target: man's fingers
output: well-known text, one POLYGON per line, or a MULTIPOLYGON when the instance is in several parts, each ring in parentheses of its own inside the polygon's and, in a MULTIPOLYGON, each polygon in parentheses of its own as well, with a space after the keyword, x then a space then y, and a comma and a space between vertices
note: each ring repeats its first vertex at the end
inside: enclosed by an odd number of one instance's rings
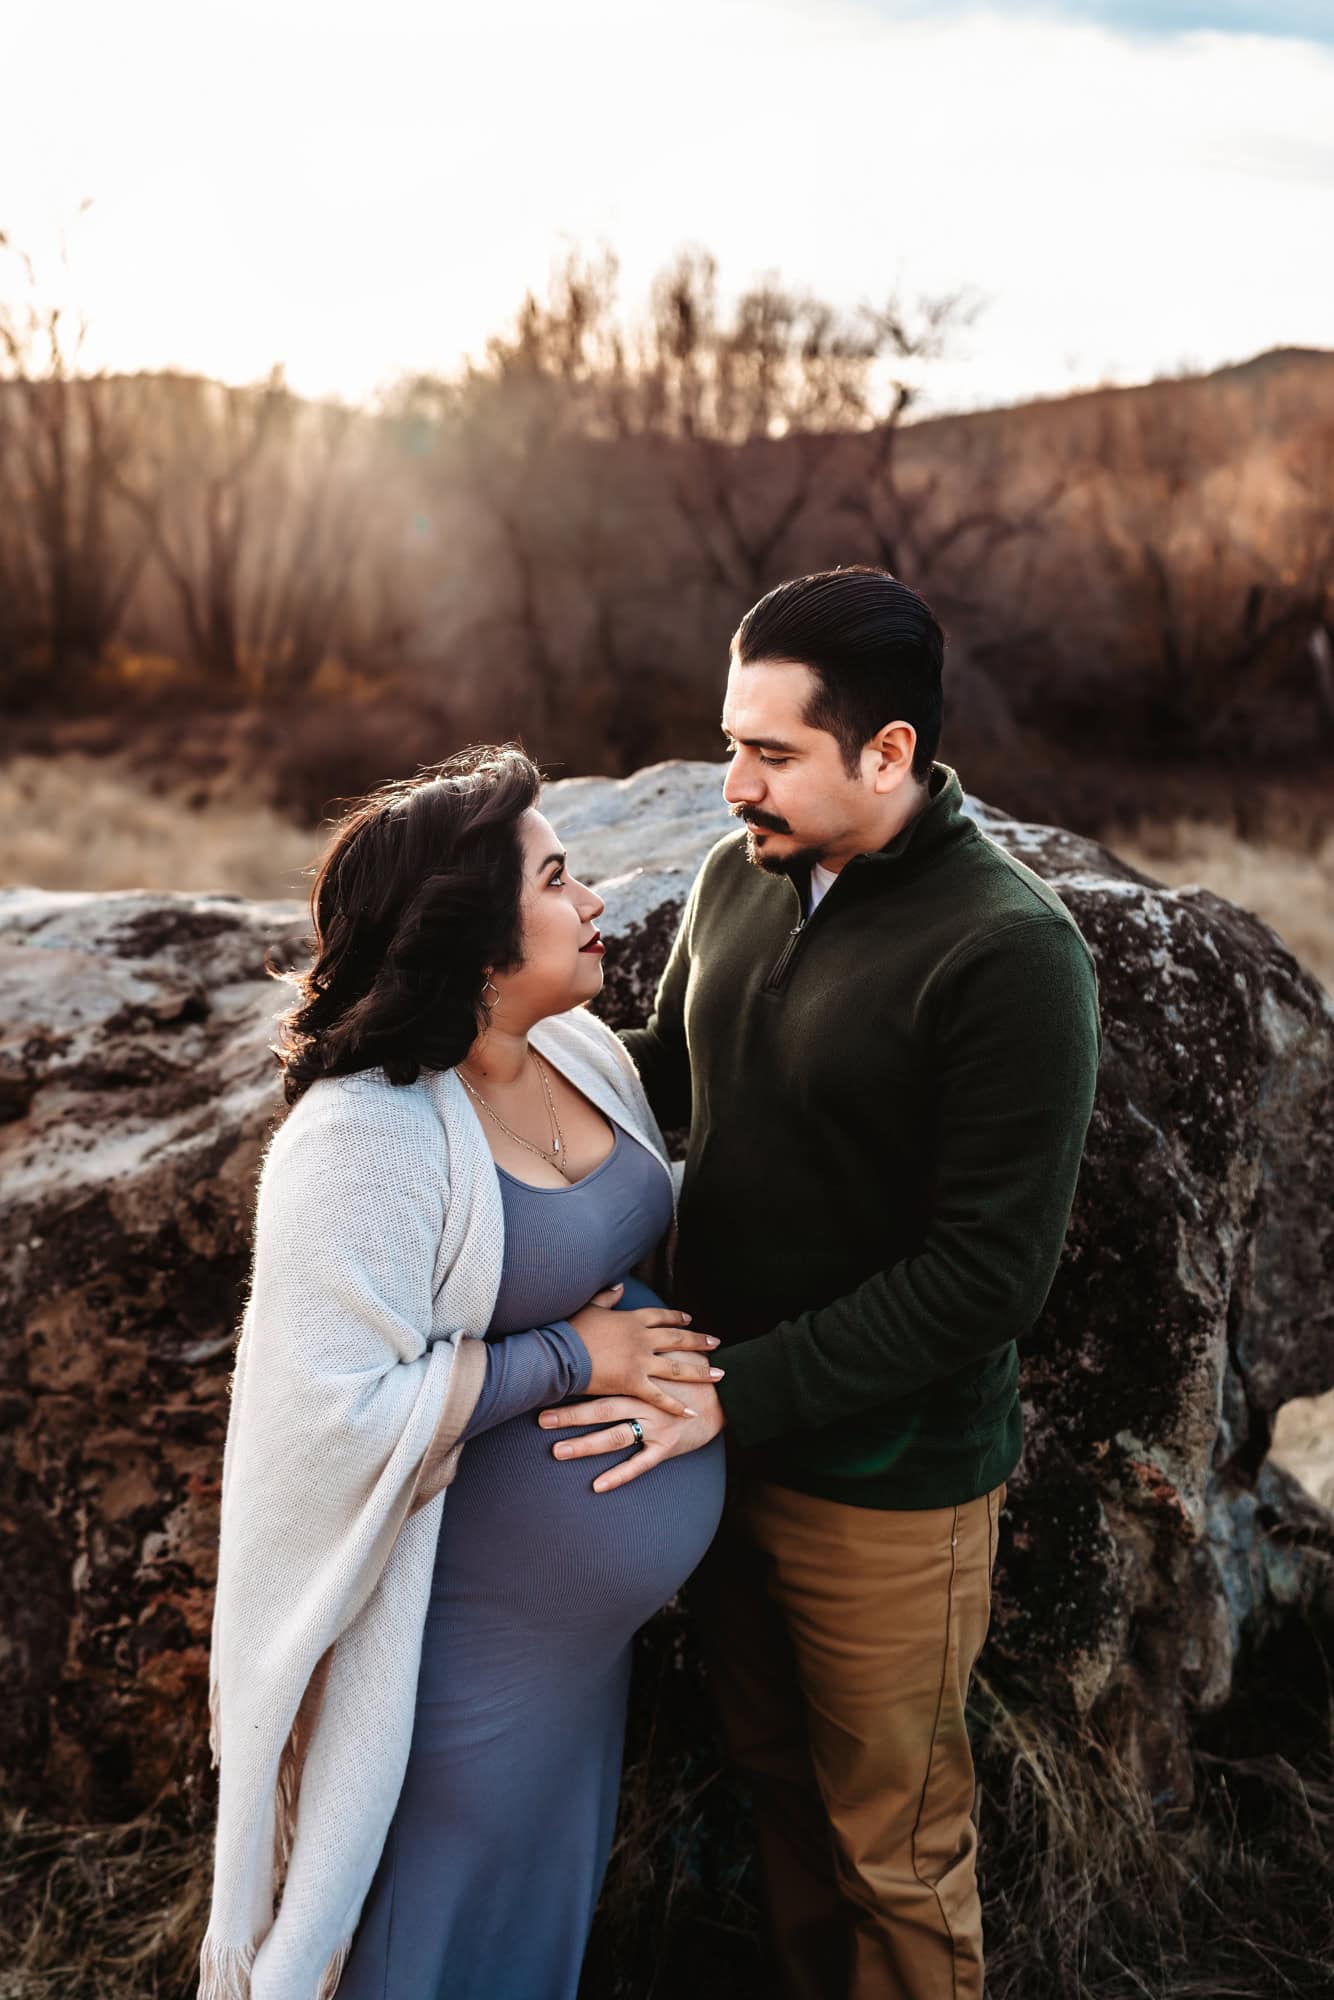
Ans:
POLYGON ((653 1330, 661 1337, 661 1345, 654 1350, 660 1352, 672 1350, 703 1352, 711 1351, 720 1344, 717 1337, 693 1330, 687 1330, 679 1325, 674 1327, 667 1322, 653 1330))
POLYGON ((687 1405, 677 1400, 650 1378, 646 1378, 642 1392, 644 1399, 667 1414, 674 1417, 690 1417, 698 1414, 687 1405))
POLYGON ((592 1491, 602 1493, 612 1491, 638 1477, 658 1463, 667 1455, 663 1446, 650 1442, 620 1465, 597 1477, 592 1484, 592 1491))
POLYGON ((715 1382, 722 1379, 725 1371, 713 1365, 706 1359, 672 1353, 656 1355, 649 1371, 651 1378, 684 1382, 715 1382))

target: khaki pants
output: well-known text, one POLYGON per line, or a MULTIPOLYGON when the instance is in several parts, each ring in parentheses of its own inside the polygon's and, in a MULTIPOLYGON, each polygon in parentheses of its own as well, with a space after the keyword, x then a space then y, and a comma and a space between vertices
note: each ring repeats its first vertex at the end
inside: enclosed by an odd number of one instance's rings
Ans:
POLYGON ((787 2000, 981 2000, 983 1981, 981 1918, 975 1877, 974 1774, 964 1715, 968 1680, 986 1634, 1002 1487, 966 1505, 923 1511, 878 1511, 815 1498, 774 1485, 744 1482, 732 1492, 719 1534, 690 1590, 731 1757, 751 1789, 767 1908, 787 2000))

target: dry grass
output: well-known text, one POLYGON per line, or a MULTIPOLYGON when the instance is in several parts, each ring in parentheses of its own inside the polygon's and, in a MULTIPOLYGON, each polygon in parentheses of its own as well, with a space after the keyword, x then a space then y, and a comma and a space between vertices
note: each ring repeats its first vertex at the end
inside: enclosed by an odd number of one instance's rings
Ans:
MULTIPOLYGON (((1203 1745, 1194 1759, 1195 1799, 1190 1810, 1156 1811, 1144 1784, 1091 1733, 1029 1706, 1016 1708, 981 1677, 975 1682, 972 1721, 980 1784, 981 1871, 991 2000, 1264 2000, 1326 1993, 1334 1936, 1334 1782, 1325 1669, 1319 1647, 1300 1635, 1284 1656, 1260 1663, 1264 1692, 1258 1729, 1243 1705, 1215 1728, 1229 1755, 1203 1745)), ((768 2000, 775 1984, 756 1944, 755 1888, 745 1820, 706 1753, 666 1761, 648 1734, 625 1771, 620 1830, 587 1962, 586 2000, 768 2000)), ((707 1747, 707 1718, 695 1717, 695 1737, 707 1747)))
POLYGON ((7 1814, 0 1832, 0 1946, 0 2000, 187 2000, 193 1992, 199 1944, 207 1918, 211 1843, 203 1835, 182 1833, 167 1816, 147 1815, 121 1826, 64 1827, 16 1812, 7 1814))
MULTIPOLYGON (((1262 1697, 1215 1728, 1229 1739, 1226 1756, 1202 1747, 1195 1756, 1196 1797, 1190 1810, 1156 1811, 1143 1786, 1093 1735, 1031 1708, 1015 1709, 984 1679, 976 1683, 973 1721, 980 1782, 981 1865, 991 2000, 1303 2000, 1327 1992, 1334 1945, 1334 1785, 1327 1688, 1318 1647, 1306 1639, 1298 1654, 1255 1661, 1262 1697)), ((618 1837, 580 1991, 587 2000, 769 2000, 774 1984, 760 1952, 746 1821, 713 1757, 708 1710, 694 1706, 672 1717, 668 1744, 649 1726, 626 1770, 618 1837)), ((0 2000, 189 2000, 209 1892, 208 1838, 151 1814, 123 1827, 66 1828, 11 1814, 0 1831, 0 2000)))
POLYGON ((1134 866, 1174 886, 1199 884, 1259 915, 1280 935, 1294 955, 1334 993, 1334 815, 1331 811, 1329 826, 1303 849, 1274 842, 1255 843, 1241 839, 1227 826, 1183 819, 1162 823, 1142 822, 1126 835, 1108 835, 1109 845, 1134 866))
MULTIPOLYGON (((1328 1708, 1307 1710, 1300 1768, 1271 1730, 1259 1754, 1195 1755, 1195 1798, 1189 1810, 1156 1811, 1142 1784, 1091 1735, 1031 1710, 1015 1712, 982 1680, 975 1690, 980 1716, 981 1838, 991 2000, 1196 2000, 1269 2000, 1326 1993, 1334 1937, 1334 1784, 1328 1708)), ((1266 1699, 1281 1709, 1278 1688, 1270 1686, 1266 1699)), ((1245 1724, 1230 1725, 1244 1741, 1245 1724)))
POLYGON ((308 868, 317 853, 319 837, 295 827, 263 802, 240 797, 193 806, 181 792, 155 786, 115 761, 68 755, 56 759, 21 755, 0 766, 0 883, 63 890, 208 890, 255 898, 304 898, 309 892, 308 868))

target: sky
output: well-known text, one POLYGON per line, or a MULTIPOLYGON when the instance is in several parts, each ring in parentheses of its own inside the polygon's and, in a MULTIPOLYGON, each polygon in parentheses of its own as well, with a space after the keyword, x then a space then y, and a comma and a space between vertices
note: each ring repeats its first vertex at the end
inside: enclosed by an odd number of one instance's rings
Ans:
POLYGON ((118 0, 7 0, 0 96, 0 229, 33 253, 44 286, 87 314, 89 362, 120 369, 177 366, 243 382, 282 364, 299 390, 370 399, 406 370, 456 368, 573 247, 616 251, 627 305, 644 299, 654 272, 686 245, 711 249, 729 291, 771 274, 847 306, 965 288, 982 309, 926 383, 927 407, 974 407, 1241 359, 1273 345, 1334 346, 1334 56, 1334 1, 1000 0, 986 7, 898 0, 390 0, 352 7, 341 0, 118 0))

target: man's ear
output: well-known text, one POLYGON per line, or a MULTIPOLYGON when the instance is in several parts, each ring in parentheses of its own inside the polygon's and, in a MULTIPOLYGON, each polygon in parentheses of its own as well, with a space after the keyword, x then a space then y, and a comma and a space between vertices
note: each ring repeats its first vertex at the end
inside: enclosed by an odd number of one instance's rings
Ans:
POLYGON ((872 761, 871 778, 876 793, 889 793, 911 779, 916 743, 916 731, 912 725, 902 721, 896 721, 887 725, 874 736, 867 745, 867 753, 872 761))

